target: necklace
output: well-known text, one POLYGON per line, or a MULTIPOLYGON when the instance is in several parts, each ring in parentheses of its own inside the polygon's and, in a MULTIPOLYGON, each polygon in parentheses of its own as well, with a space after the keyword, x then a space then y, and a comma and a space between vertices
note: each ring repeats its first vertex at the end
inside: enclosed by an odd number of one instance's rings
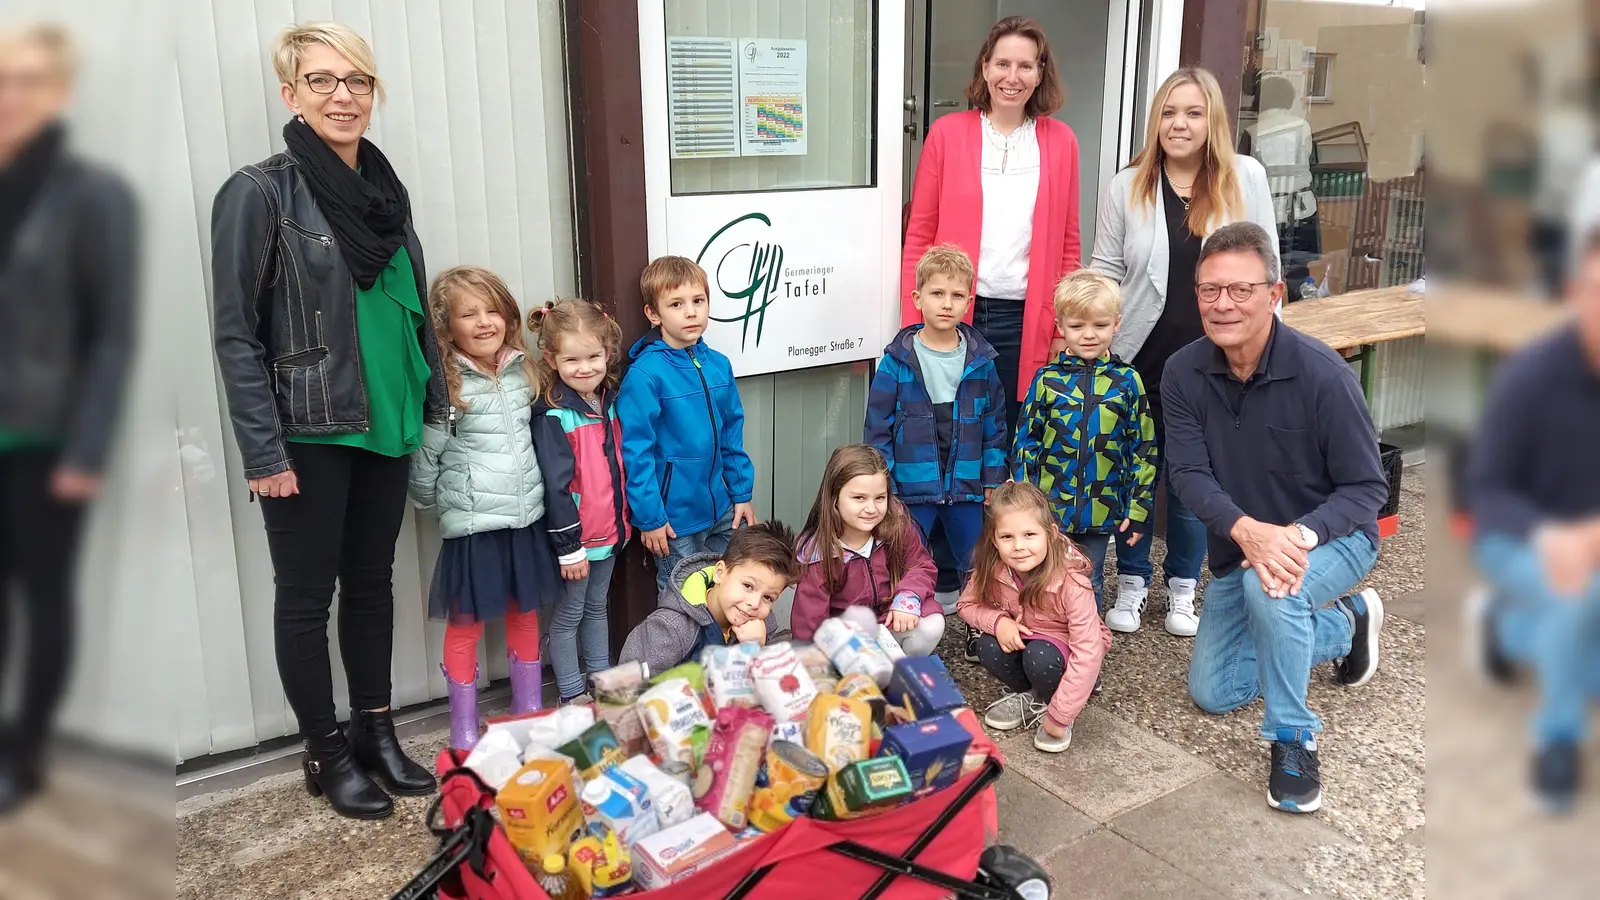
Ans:
POLYGON ((1163 162, 1163 171, 1168 181, 1183 204, 1185 211, 1189 210, 1191 203, 1192 197, 1187 197, 1177 192, 1190 190, 1193 186, 1194 182, 1192 181, 1188 184, 1179 185, 1171 178, 1170 171, 1163 162))

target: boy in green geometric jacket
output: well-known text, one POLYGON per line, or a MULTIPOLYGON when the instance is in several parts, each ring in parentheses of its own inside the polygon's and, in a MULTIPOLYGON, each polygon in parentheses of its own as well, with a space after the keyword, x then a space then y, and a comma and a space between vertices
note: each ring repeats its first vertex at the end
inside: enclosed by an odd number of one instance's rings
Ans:
POLYGON ((1157 470, 1157 444, 1143 384, 1135 368, 1110 355, 1110 343, 1120 322, 1120 294, 1117 282, 1086 269, 1065 276, 1055 289, 1054 308, 1059 334, 1066 339, 1066 350, 1042 368, 1032 382, 1017 424, 1012 457, 1015 480, 1035 483, 1047 497, 1063 533, 1077 542, 1094 565, 1093 578, 1097 606, 1103 612, 1103 564, 1112 534, 1122 530, 1144 535, 1153 516, 1153 491, 1157 470))

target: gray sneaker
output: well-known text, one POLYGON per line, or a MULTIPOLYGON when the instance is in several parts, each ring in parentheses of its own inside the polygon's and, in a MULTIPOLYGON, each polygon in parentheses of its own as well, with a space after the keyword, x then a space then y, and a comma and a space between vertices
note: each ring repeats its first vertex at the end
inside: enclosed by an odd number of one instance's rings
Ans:
POLYGON ((1033 743, 1037 750, 1049 753, 1057 753, 1065 751, 1070 746, 1072 738, 1072 726, 1068 724, 1059 738, 1049 735, 1041 724, 1035 734, 1033 743))
POLYGON ((986 709, 983 721, 986 726, 998 731, 1010 731, 1021 727, 1029 710, 1030 695, 1025 693, 1008 693, 993 703, 986 709))

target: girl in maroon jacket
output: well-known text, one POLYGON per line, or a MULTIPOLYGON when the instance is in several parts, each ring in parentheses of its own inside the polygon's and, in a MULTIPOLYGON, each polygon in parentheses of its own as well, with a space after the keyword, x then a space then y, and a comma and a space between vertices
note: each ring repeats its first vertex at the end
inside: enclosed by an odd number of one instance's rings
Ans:
POLYGON ((809 641, 822 621, 852 606, 869 606, 879 621, 888 626, 908 655, 929 655, 936 649, 944 628, 944 617, 936 605, 924 612, 924 604, 932 604, 937 571, 918 530, 902 504, 891 495, 888 467, 876 449, 864 444, 842 446, 834 451, 825 470, 819 492, 799 538, 798 556, 804 568, 795 593, 790 625, 796 640, 809 641))

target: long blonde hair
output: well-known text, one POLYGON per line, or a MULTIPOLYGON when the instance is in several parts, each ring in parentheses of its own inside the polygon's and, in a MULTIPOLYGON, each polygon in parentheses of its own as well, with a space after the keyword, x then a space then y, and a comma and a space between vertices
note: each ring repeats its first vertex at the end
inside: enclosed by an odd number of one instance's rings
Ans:
POLYGON ((1242 216, 1244 208, 1241 186, 1236 172, 1232 136, 1224 97, 1215 76, 1204 68, 1184 67, 1170 75, 1157 91, 1148 116, 1144 148, 1129 164, 1136 169, 1131 194, 1133 205, 1154 209, 1166 155, 1160 144, 1161 113, 1174 89, 1185 84, 1195 85, 1203 95, 1207 109, 1207 135, 1201 167, 1193 186, 1193 194, 1187 215, 1187 224, 1194 234, 1204 237, 1226 218, 1236 219, 1242 216))
POLYGON ((538 352, 535 364, 538 377, 537 385, 539 393, 550 406, 556 405, 555 391, 561 380, 553 359, 560 351, 562 341, 571 334, 587 334, 597 339, 607 353, 607 367, 602 386, 605 390, 615 391, 620 381, 622 331, 619 324, 597 304, 583 299, 562 299, 531 310, 528 317, 528 331, 535 339, 538 352))
POLYGON ((503 346, 524 352, 522 366, 530 386, 538 384, 536 373, 522 334, 522 317, 515 298, 503 279, 488 269, 480 266, 462 265, 445 270, 437 275, 430 286, 428 301, 430 321, 435 332, 450 404, 458 410, 466 410, 462 395, 461 352, 451 341, 449 326, 454 298, 465 294, 475 296, 487 302, 501 314, 505 324, 503 346))

